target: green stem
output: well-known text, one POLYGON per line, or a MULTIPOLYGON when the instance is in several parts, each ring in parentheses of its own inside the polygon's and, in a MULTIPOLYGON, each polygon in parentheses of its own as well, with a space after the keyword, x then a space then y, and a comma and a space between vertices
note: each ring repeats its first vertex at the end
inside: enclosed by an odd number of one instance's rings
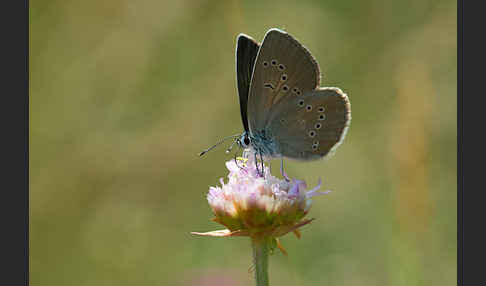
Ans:
POLYGON ((256 286, 269 286, 268 273, 268 259, 270 248, 270 244, 271 238, 252 238, 253 256, 255 268, 255 274, 256 286))

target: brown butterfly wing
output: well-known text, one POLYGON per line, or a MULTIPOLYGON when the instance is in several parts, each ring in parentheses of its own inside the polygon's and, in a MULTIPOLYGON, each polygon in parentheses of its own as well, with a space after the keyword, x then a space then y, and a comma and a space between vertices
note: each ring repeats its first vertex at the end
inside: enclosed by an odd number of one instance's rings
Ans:
POLYGON ((281 101, 288 97, 292 97, 309 93, 315 90, 319 85, 319 68, 317 63, 308 50, 304 47, 295 39, 285 32, 278 29, 271 29, 266 34, 259 50, 253 71, 248 102, 248 115, 250 131, 261 130, 267 126, 269 121, 269 114, 273 114, 272 110, 281 101))
POLYGON ((248 36, 243 34, 240 34, 237 39, 236 56, 236 69, 238 92, 240 104, 240 108, 242 121, 245 131, 249 130, 247 113, 248 99, 251 80, 254 65, 258 51, 260 47, 258 43, 248 36))
POLYGON ((277 145, 278 153, 286 157, 301 160, 313 160, 321 158, 333 153, 343 140, 351 120, 351 111, 349 99, 339 88, 321 88, 300 96, 287 97, 275 107, 267 129, 272 131, 273 138, 277 145))

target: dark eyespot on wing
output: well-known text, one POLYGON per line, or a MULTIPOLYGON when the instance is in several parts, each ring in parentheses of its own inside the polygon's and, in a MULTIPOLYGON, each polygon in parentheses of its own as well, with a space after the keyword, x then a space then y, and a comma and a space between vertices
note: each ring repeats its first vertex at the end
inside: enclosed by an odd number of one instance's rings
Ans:
POLYGON ((267 83, 263 85, 267 88, 271 88, 273 91, 274 87, 271 83, 267 83))

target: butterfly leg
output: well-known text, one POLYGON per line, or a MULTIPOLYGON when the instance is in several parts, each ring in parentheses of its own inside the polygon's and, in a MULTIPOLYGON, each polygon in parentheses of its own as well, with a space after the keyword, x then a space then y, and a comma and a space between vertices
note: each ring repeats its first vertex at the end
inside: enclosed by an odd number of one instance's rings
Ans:
POLYGON ((259 152, 260 156, 261 166, 262 174, 261 172, 263 178, 264 176, 265 178, 264 169, 264 162, 263 157, 261 152, 259 152))
POLYGON ((238 163, 236 152, 234 157, 235 163, 239 168, 243 170, 244 168, 245 167, 241 167, 238 163))
POLYGON ((259 174, 260 176, 260 171, 259 171, 257 158, 257 154, 255 151, 254 156, 254 161, 258 176, 259 174))
POLYGON ((284 166, 283 157, 281 159, 281 169, 280 167, 281 174, 286 181, 289 182, 290 180, 284 170, 284 166))

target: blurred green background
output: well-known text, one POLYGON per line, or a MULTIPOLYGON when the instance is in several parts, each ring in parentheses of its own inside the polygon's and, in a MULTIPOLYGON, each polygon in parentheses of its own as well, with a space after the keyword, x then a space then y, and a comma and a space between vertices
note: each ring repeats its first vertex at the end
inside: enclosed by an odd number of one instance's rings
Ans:
POLYGON ((289 257, 276 252, 270 259, 270 280, 273 285, 456 285, 456 153, 456 96, 457 92, 456 1, 268 1, 186 1, 47 0, 30 2, 30 285, 253 285, 250 244, 247 238, 216 239, 190 236, 190 231, 209 231, 223 228, 211 221, 212 215, 205 197, 209 187, 228 174, 223 162, 232 158, 222 146, 201 159, 196 154, 221 138, 242 131, 235 79, 235 39, 239 33, 248 34, 260 42, 268 28, 277 27, 284 29, 303 43, 317 59, 322 72, 321 86, 338 86, 349 95, 352 108, 352 122, 346 138, 331 159, 307 163, 287 161, 287 171, 293 177, 305 179, 312 188, 321 176, 324 188, 332 190, 329 195, 316 198, 309 216, 317 220, 302 229, 302 239, 289 235, 281 238, 289 257))

